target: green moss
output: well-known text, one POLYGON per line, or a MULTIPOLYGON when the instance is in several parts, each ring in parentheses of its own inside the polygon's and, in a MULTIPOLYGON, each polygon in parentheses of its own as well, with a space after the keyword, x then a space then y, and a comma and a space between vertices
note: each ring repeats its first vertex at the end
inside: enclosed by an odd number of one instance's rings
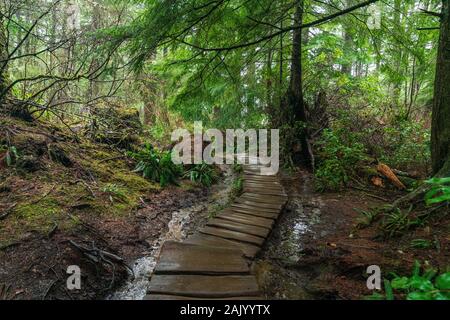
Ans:
POLYGON ((23 230, 33 230, 45 233, 49 231, 57 220, 61 219, 62 214, 62 210, 61 206, 55 198, 47 197, 41 200, 18 204, 13 215, 14 219, 12 222, 14 229, 18 231, 23 230))
POLYGON ((17 217, 24 219, 32 219, 36 217, 46 217, 55 215, 60 207, 56 199, 49 197, 47 197, 35 203, 34 202, 30 203, 23 203, 18 205, 16 209, 16 213, 17 217))
POLYGON ((115 172, 113 178, 112 176, 112 181, 122 184, 128 188, 133 190, 140 191, 156 191, 161 189, 160 184, 153 183, 134 173, 127 171, 121 171, 119 172, 115 172))

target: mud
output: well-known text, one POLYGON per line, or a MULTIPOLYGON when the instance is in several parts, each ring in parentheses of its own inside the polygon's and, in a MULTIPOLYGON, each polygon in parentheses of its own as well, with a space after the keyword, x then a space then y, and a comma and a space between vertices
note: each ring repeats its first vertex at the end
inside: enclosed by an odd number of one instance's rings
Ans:
MULTIPOLYGON (((450 225, 447 218, 407 233, 403 237, 391 239, 382 239, 375 224, 363 229, 355 228, 359 213, 354 209, 366 210, 386 204, 357 191, 345 190, 338 193, 319 193, 314 191, 312 174, 302 171, 292 174, 282 174, 282 180, 289 197, 288 202, 254 267, 261 287, 266 298, 273 299, 361 299, 373 293, 366 287, 366 270, 369 265, 377 265, 381 267, 383 277, 392 271, 398 274, 410 274, 414 260, 420 261, 442 270, 449 266, 450 257, 448 232, 450 225), (440 250, 430 249, 426 250, 411 248, 410 243, 414 238, 437 239, 440 244, 440 250)), ((379 195, 393 201, 396 196, 385 193, 379 195)))
POLYGON ((232 183, 234 176, 229 168, 224 168, 224 178, 221 182, 214 185, 211 189, 208 197, 196 201, 194 205, 180 209, 171 213, 171 218, 167 225, 167 230, 151 243, 152 249, 144 256, 140 257, 134 261, 133 266, 134 278, 130 279, 113 293, 107 297, 107 299, 122 300, 141 300, 145 296, 151 275, 155 267, 160 250, 163 243, 168 240, 174 240, 179 241, 185 239, 188 235, 201 226, 205 224, 208 219, 208 214, 217 206, 225 206, 228 201, 228 196, 231 191, 232 183))

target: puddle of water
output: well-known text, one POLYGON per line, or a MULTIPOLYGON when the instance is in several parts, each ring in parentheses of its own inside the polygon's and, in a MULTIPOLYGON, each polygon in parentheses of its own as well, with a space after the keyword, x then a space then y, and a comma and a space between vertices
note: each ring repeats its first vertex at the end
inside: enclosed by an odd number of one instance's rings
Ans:
POLYGON ((135 261, 132 267, 135 277, 127 281, 127 283, 121 287, 115 292, 106 298, 109 300, 141 300, 145 297, 150 280, 150 277, 156 265, 157 259, 162 245, 165 241, 172 240, 179 241, 184 239, 188 236, 189 227, 196 217, 200 217, 202 213, 207 212, 214 205, 223 205, 227 203, 229 194, 231 190, 233 178, 234 178, 230 169, 226 168, 224 179, 219 183, 213 186, 211 190, 211 195, 205 200, 194 206, 181 209, 172 213, 172 217, 168 225, 168 231, 153 243, 153 249, 148 255, 140 258, 135 261))
POLYGON ((320 222, 321 208, 323 206, 323 202, 319 197, 310 199, 306 202, 304 198, 299 197, 295 193, 290 200, 288 205, 289 213, 286 213, 286 218, 278 227, 278 231, 280 242, 270 243, 268 251, 271 252, 270 257, 282 260, 288 263, 296 263, 301 257, 299 254, 303 248, 303 238, 306 234, 315 237, 312 226, 320 222), (305 205, 308 205, 312 209, 305 210, 305 205))

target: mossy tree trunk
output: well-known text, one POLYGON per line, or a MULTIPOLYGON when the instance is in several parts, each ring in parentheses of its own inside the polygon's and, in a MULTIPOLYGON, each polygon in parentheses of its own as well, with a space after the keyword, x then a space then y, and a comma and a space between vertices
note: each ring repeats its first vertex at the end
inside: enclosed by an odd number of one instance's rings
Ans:
MULTIPOLYGON (((302 54, 302 29, 298 28, 293 31, 293 44, 291 59, 290 84, 284 100, 284 108, 283 112, 287 113, 287 121, 293 125, 297 122, 307 123, 307 118, 305 104, 303 95, 302 72, 302 62, 301 58, 302 54)), ((299 134, 298 138, 301 146, 300 157, 296 157, 295 150, 293 150, 295 162, 300 162, 308 167, 312 167, 313 163, 310 146, 308 140, 308 136, 306 128, 297 134, 299 134)), ((294 25, 302 25, 304 6, 304 0, 297 0, 294 21, 294 25)))
POLYGON ((8 56, 7 39, 6 32, 4 24, 4 20, 3 15, 0 15, 0 105, 2 101, 4 96, 5 96, 4 91, 7 87, 7 62, 8 56))
POLYGON ((449 0, 443 0, 440 34, 437 58, 437 63, 435 79, 434 96, 432 115, 431 151, 432 157, 432 169, 434 175, 443 176, 450 176, 450 9, 449 0))

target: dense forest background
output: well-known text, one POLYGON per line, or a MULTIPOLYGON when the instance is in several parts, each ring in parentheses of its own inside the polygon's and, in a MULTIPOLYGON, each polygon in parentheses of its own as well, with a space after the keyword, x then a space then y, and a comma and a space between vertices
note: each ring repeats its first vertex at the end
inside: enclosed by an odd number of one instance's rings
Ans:
MULTIPOLYGON (((259 0, 146 0, 0 0, 0 109, 4 119, 0 119, 0 153, 5 182, 21 170, 32 173, 44 167, 36 159, 48 151, 49 159, 66 167, 72 167, 94 199, 97 192, 108 196, 127 197, 127 204, 115 202, 115 210, 129 210, 138 199, 145 180, 125 180, 129 167, 121 162, 120 180, 103 167, 125 158, 140 163, 135 170, 162 186, 175 182, 177 175, 183 175, 164 160, 155 165, 156 175, 145 171, 146 156, 167 159, 171 132, 178 127, 191 128, 194 121, 203 121, 204 128, 277 128, 281 130, 280 152, 283 168, 291 172, 300 166, 313 172, 315 189, 320 192, 339 192, 347 187, 380 189, 382 194, 371 196, 394 204, 384 211, 380 226, 385 235, 399 235, 422 224, 437 211, 448 214, 450 161, 450 7, 447 0, 367 0, 259 0), (17 132, 36 132, 36 124, 52 142, 41 152, 29 138, 19 140, 17 132), (80 160, 73 154, 82 154, 94 148, 92 144, 102 145, 103 158, 93 167, 93 160, 80 160), (110 184, 102 187, 94 181, 100 177, 110 184)), ((202 166, 194 176, 209 188, 213 180, 212 170, 202 166)), ((3 219, 17 206, 6 203, 3 219)), ((1 241, 18 232, 15 225, 1 241)), ((59 170, 52 178, 65 179, 59 170)), ((100 152, 88 155, 97 160, 100 152)))
POLYGON ((236 118, 242 127, 260 127, 264 126, 298 128, 307 122, 308 142, 295 129, 285 136, 285 146, 302 145, 303 161, 311 162, 308 144, 317 140, 329 123, 341 122, 340 128, 352 127, 352 133, 363 135, 363 139, 379 139, 370 143, 372 156, 378 159, 389 158, 393 165, 408 166, 410 160, 426 170, 430 158, 428 145, 439 32, 440 1, 326 1, 282 1, 278 2, 188 1, 3 1, 2 6, 2 52, 3 58, 2 77, 10 79, 3 85, 2 96, 8 92, 39 117, 52 117, 62 121, 70 115, 71 121, 94 121, 103 104, 139 109, 152 135, 159 139, 183 121, 202 120, 207 126, 223 128, 236 126, 236 118), (379 26, 367 26, 371 19, 380 19, 379 26), (418 155, 415 159, 407 159, 411 151, 418 155), (299 30, 294 27, 301 24, 306 25, 299 30), (354 7, 346 14, 341 10, 354 7), (403 137, 394 137, 393 130, 403 137))

